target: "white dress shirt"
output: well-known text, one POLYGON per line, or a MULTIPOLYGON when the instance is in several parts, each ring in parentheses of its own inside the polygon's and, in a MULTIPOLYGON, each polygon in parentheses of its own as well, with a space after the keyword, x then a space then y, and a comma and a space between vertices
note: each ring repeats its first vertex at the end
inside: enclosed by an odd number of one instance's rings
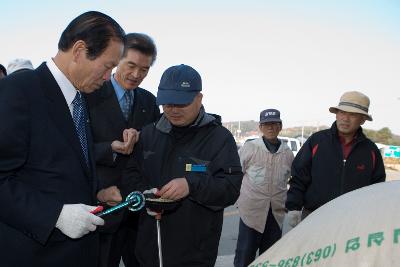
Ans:
POLYGON ((79 92, 68 79, 61 71, 54 62, 52 58, 51 58, 46 62, 47 66, 61 89, 72 116, 73 108, 72 101, 73 101, 75 97, 77 92, 79 92))

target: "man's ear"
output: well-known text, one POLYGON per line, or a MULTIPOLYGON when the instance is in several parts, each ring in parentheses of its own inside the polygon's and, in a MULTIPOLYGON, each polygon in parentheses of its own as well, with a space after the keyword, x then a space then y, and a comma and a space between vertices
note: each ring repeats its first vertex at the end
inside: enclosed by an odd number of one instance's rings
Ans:
POLYGON ((197 103, 201 108, 202 103, 202 99, 203 97, 202 93, 199 92, 195 97, 194 101, 191 103, 195 102, 193 103, 197 103))
POLYGON ((360 123, 360 126, 363 125, 368 118, 365 114, 364 116, 363 114, 362 119, 360 123))
POLYGON ((200 103, 202 101, 203 95, 201 92, 199 92, 197 97, 201 98, 200 99, 200 103))
POLYGON ((77 62, 82 56, 86 57, 87 51, 86 44, 83 40, 79 40, 75 42, 71 49, 72 51, 72 58, 74 62, 77 62))

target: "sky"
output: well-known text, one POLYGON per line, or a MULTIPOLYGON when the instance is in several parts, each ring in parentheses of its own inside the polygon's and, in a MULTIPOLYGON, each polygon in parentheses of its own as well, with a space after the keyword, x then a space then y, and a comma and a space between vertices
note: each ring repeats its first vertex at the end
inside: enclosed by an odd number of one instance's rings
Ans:
POLYGON ((61 33, 72 19, 85 11, 96 10, 111 16, 128 32, 142 32, 152 36, 158 48, 158 58, 141 86, 155 94, 163 71, 171 65, 184 64, 192 66, 201 74, 203 82, 203 104, 208 112, 221 115, 224 122, 244 120, 258 120, 260 111, 267 108, 275 108, 281 111, 284 127, 330 125, 335 119, 334 114, 329 113, 328 108, 338 104, 340 96, 346 91, 357 90, 369 96, 371 100, 370 111, 374 121, 365 123, 364 128, 378 130, 387 126, 394 134, 400 134, 400 0, 357 1, 347 0, 326 0, 322 1, 300 0, 205 0, 197 1, 191 0, 127 1, 123 0, 105 1, 62 1, 33 1, 1 0, 0 13, 2 24, 0 39, 0 64, 7 65, 13 58, 28 58, 36 67, 57 53, 57 44, 61 33))

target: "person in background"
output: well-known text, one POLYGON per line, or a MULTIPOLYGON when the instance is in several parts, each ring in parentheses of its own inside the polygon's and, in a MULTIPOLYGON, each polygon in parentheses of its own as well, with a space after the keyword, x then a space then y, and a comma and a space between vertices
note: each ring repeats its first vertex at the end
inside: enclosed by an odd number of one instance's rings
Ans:
MULTIPOLYGON (((123 177, 123 196, 134 190, 149 190, 161 198, 178 202, 176 209, 163 212, 161 226, 163 260, 164 266, 214 266, 217 257, 218 245, 222 228, 224 208, 235 203, 238 197, 242 178, 241 168, 234 138, 228 130, 221 125, 220 117, 206 113, 202 103, 202 81, 199 73, 190 66, 182 64, 168 68, 162 75, 157 94, 157 104, 162 105, 164 113, 158 121, 143 128, 123 177)), ((159 266, 157 243, 156 221, 154 217, 160 215, 150 210, 140 213, 137 243, 135 253, 141 266, 159 266)))
POLYGON ((285 216, 283 233, 288 232, 307 216, 315 210, 329 201, 341 195, 356 189, 376 183, 384 182, 386 177, 384 165, 380 152, 375 144, 364 135, 361 125, 367 120, 372 122, 372 116, 368 113, 370 102, 369 98, 361 92, 355 91, 348 91, 341 96, 338 106, 330 107, 329 112, 336 114, 336 121, 332 124, 331 128, 314 133, 304 144, 294 159, 291 172, 290 187, 288 191, 286 204, 287 212, 285 216))
POLYGON ((22 71, 27 70, 33 70, 34 68, 30 60, 18 58, 9 62, 7 69, 8 75, 22 71))
POLYGON ((90 93, 101 87, 103 82, 110 79, 111 72, 120 60, 124 49, 125 33, 118 23, 110 17, 100 12, 88 11, 72 20, 61 35, 56 56, 41 64, 37 69, 24 71, 10 75, 0 81, 0 223, 0 236, 1 266, 14 267, 26 266, 39 267, 69 267, 74 266, 97 267, 99 255, 99 236, 96 227, 104 223, 103 219, 91 213, 96 207, 97 180, 94 174, 94 163, 91 150, 92 144, 86 105, 83 93, 90 93))
MULTIPOLYGON (((159 118, 160 112, 154 95, 139 86, 147 75, 157 56, 156 46, 150 37, 141 33, 128 33, 126 37, 126 42, 123 56, 117 67, 116 72, 111 76, 111 80, 104 83, 98 91, 87 95, 94 145, 94 155, 96 162, 96 169, 101 189, 98 194, 98 200, 105 202, 108 198, 108 204, 113 205, 121 201, 119 190, 121 183, 121 176, 128 159, 139 136, 139 132, 145 125, 155 121, 159 118)), ((133 252, 136 239, 137 213, 126 211, 112 215, 108 215, 105 219, 105 226, 100 229, 101 250, 100 266, 109 267, 118 267, 122 256, 125 267, 139 266, 133 252)))
POLYGON ((238 238, 234 261, 234 267, 243 267, 247 266, 255 259, 257 250, 260 255, 281 238, 282 233, 281 229, 285 212, 285 204, 287 189, 287 182, 290 176, 290 169, 294 157, 292 152, 289 147, 278 139, 278 135, 282 129, 282 121, 280 117, 280 111, 273 109, 265 109, 260 114, 259 128, 262 133, 262 137, 246 142, 239 151, 240 159, 244 175, 239 198, 237 202, 240 217, 238 238))
POLYGON ((7 76, 7 72, 5 68, 1 63, 0 66, 0 79, 1 79, 7 76))

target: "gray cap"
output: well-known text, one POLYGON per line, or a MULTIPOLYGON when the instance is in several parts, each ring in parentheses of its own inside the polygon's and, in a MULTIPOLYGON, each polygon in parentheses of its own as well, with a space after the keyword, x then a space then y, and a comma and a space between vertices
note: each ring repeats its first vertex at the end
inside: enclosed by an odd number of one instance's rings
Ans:
POLYGON ((30 70, 34 69, 34 68, 30 60, 18 58, 13 60, 8 64, 7 71, 7 73, 10 74, 17 71, 22 70, 30 70))

